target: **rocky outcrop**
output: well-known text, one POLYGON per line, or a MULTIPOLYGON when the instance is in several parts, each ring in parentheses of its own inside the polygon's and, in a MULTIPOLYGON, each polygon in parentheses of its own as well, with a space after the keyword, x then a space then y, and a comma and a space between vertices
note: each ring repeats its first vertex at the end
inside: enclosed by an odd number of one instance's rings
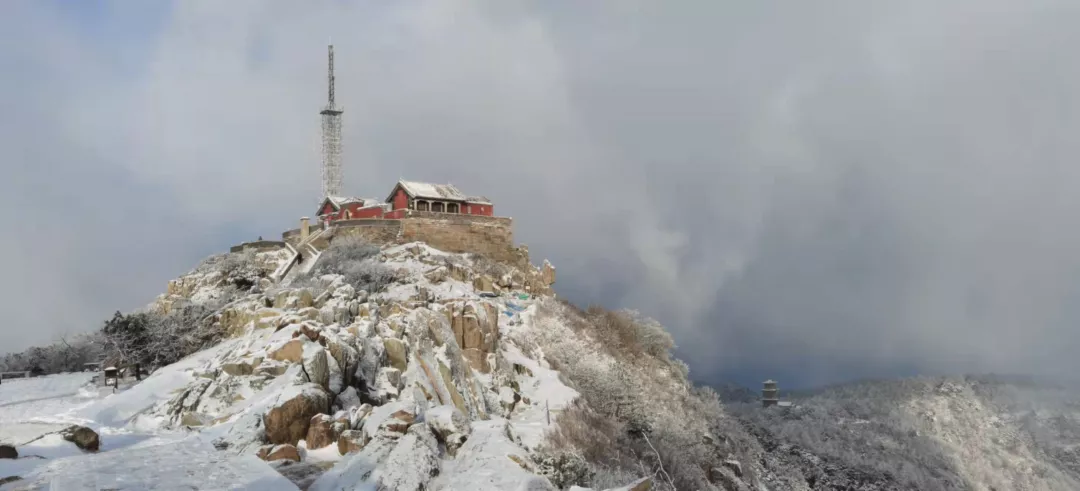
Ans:
POLYGON ((390 338, 384 338, 383 344, 388 361, 390 366, 404 372, 407 368, 407 356, 405 344, 400 339, 390 338))
POLYGON ((81 450, 91 452, 98 452, 100 445, 99 435, 91 429, 83 426, 72 426, 60 432, 63 439, 73 443, 81 450))
POLYGON ((15 447, 10 445, 0 445, 0 459, 18 459, 18 453, 15 447))
POLYGON ((556 272, 555 268, 549 261, 545 260, 542 265, 540 272, 541 280, 544 285, 549 287, 556 283, 556 272))
POLYGON ((485 374, 490 373, 491 369, 488 359, 487 354, 480 350, 475 348, 471 348, 462 350, 462 354, 466 361, 468 362, 472 369, 485 374))
POLYGON ((329 396, 322 386, 310 383, 294 386, 282 393, 275 406, 266 411, 263 417, 263 424, 268 442, 278 444, 287 444, 294 445, 300 440, 306 438, 312 417, 328 411, 330 403, 329 396))

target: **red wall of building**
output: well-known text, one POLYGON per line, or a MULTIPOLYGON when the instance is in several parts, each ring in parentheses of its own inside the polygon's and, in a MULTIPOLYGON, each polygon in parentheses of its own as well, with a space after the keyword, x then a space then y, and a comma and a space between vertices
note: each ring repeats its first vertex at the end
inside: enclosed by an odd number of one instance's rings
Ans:
POLYGON ((351 210, 351 217, 356 219, 363 218, 381 218, 383 215, 383 208, 379 207, 375 207, 361 208, 358 204, 355 209, 351 210))
POLYGON ((408 197, 406 193, 400 188, 398 188, 392 199, 392 210, 407 209, 408 207, 408 197))
POLYGON ((470 215, 489 216, 493 216, 493 205, 487 204, 482 204, 466 203, 461 208, 461 213, 470 215))

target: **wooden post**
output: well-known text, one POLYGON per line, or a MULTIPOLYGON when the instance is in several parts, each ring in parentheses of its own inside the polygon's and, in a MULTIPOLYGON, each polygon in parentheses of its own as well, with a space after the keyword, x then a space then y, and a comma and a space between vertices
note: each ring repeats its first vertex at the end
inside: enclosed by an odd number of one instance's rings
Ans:
POLYGON ((550 413, 549 409, 548 400, 545 400, 545 410, 547 425, 550 426, 550 413))
POLYGON ((134 366, 134 369, 135 377, 137 381, 141 381, 141 377, 140 366, 137 362, 134 366))

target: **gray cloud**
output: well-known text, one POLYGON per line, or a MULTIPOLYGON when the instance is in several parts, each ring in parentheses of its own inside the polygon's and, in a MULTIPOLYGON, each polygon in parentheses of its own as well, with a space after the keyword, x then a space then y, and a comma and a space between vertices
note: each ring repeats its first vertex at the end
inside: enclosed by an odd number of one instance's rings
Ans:
POLYGON ((910 371, 1074 371, 1080 238, 1071 218, 1080 212, 1077 124, 1080 62, 1068 53, 1079 37, 1080 9, 1063 0, 955 2, 848 2, 733 5, 719 2, 413 2, 389 6, 379 2, 178 2, 167 12, 110 11, 119 37, 152 16, 159 29, 135 49, 73 27, 72 18, 26 3, 4 21, 0 68, 43 57, 0 83, 5 167, 12 169, 1 186, 6 222, 22 224, 0 242, 0 252, 17 260, 1 306, 21 314, 0 332, 0 344, 26 345, 59 330, 94 326, 108 311, 150 301, 168 279, 229 242, 290 228, 318 199, 317 109, 323 101, 325 39, 331 36, 338 52, 339 99, 345 106, 346 186, 360 195, 381 196, 397 177, 449 182, 495 199, 499 213, 515 217, 517 238, 560 267, 560 292, 582 303, 637 307, 669 324, 698 378, 781 376, 800 384, 910 371))

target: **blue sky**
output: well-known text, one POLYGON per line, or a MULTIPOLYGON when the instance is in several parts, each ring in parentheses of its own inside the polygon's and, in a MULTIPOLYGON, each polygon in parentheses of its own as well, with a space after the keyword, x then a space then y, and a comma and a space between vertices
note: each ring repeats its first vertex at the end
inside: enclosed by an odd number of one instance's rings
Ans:
POLYGON ((697 380, 779 378, 789 387, 862 377, 920 372, 1068 372, 1076 369, 1080 234, 1072 224, 1080 211, 1078 153, 1080 62, 1067 51, 1077 40, 1080 8, 1065 0, 872 3, 840 1, 811 5, 721 2, 516 2, 416 1, 402 2, 281 1, 85 2, 6 2, 0 25, 0 144, 0 214, 17 231, 0 236, 0 254, 11 259, 0 301, 9 325, 0 327, 0 347, 18 349, 70 332, 96 328, 112 311, 132 309, 152 301, 170 279, 231 244, 289 229, 318 202, 318 109, 324 103, 325 41, 334 39, 338 64, 338 99, 345 107, 345 186, 356 195, 383 196, 397 178, 447 182, 494 199, 498 213, 515 218, 515 238, 559 268, 558 292, 580 303, 637 308, 669 325, 697 380))

